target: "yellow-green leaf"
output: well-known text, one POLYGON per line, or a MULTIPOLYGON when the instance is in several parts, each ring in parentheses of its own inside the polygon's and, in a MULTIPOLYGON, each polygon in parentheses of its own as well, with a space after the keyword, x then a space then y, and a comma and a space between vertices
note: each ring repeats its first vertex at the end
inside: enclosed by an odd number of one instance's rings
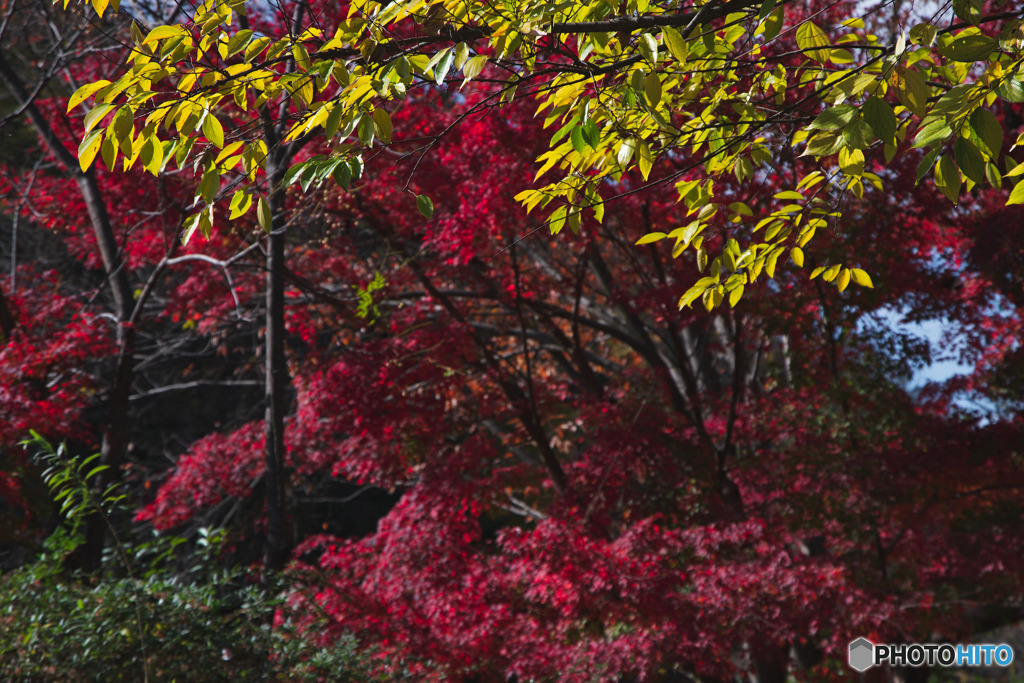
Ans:
POLYGON ((852 176, 859 176, 863 173, 865 160, 863 152, 859 149, 852 149, 844 147, 839 151, 838 160, 840 167, 845 174, 852 176))
POLYGON ((84 119, 85 132, 88 133, 105 118, 107 114, 115 108, 114 105, 108 104, 101 104, 90 110, 84 119))
POLYGON ((202 130, 207 139, 218 148, 224 147, 224 133, 223 128, 220 122, 212 113, 208 113, 203 121, 202 130))
POLYGON ((917 116, 924 116, 927 111, 927 103, 932 91, 920 74, 910 68, 899 68, 891 74, 890 83, 897 89, 897 94, 901 102, 917 116))
POLYGON ((1018 182, 1012 191, 1006 205, 1019 204, 1024 204, 1024 179, 1023 181, 1018 182))
POLYGON ((434 209, 433 203, 429 196, 422 194, 416 196, 417 207, 422 216, 428 220, 433 217, 434 209))
POLYGON ((372 117, 374 127, 377 137, 386 144, 391 143, 392 129, 392 121, 387 111, 384 108, 380 107, 374 110, 372 117))
POLYGON ((653 158, 650 150, 648 146, 645 142, 640 142, 637 151, 637 159, 638 167, 645 181, 648 180, 653 164, 653 158))
POLYGON ((184 222, 183 227, 183 233, 181 238, 181 242, 183 246, 187 244, 194 233, 199 226, 200 225, 201 215, 197 213, 188 217, 184 222))
POLYGON ((79 88, 70 98, 68 104, 66 112, 69 112, 80 104, 91 95, 102 88, 110 84, 110 81, 105 80, 101 80, 93 83, 88 83, 79 88))
POLYGON ((487 62, 487 55, 478 55, 469 59, 463 66, 463 73, 466 80, 471 80, 479 76, 487 62))
POLYGON ((234 220, 242 216, 248 211, 252 204, 252 196, 244 190, 237 190, 232 197, 229 208, 230 212, 229 219, 234 220))
POLYGON ((730 307, 734 307, 742 297, 744 290, 744 285, 739 285, 733 289, 730 293, 729 298, 729 303, 730 307))
POLYGON ((260 197, 257 202, 257 217, 258 223, 263 230, 268 233, 271 231, 273 224, 273 218, 271 209, 269 205, 263 197, 260 197))
POLYGON ((814 48, 827 48, 830 42, 823 30, 814 23, 810 21, 804 21, 798 28, 796 34, 797 43, 800 48, 807 51, 807 55, 812 59, 819 62, 824 63, 829 60, 829 50, 814 48))
POLYGON ((652 243, 666 238, 669 236, 665 233, 661 232, 655 232, 644 235, 635 243, 638 245, 642 245, 652 243))
POLYGON ((663 27, 662 32, 665 44, 670 54, 681 64, 687 62, 688 52, 688 44, 674 28, 670 27, 663 27))
POLYGON ((644 94, 650 106, 655 108, 661 102, 662 96, 662 84, 659 76, 656 72, 652 72, 645 77, 644 84, 644 94))
POLYGON ((115 13, 119 7, 119 0, 91 0, 91 3, 98 16, 102 17, 108 8, 112 9, 115 13))
POLYGON ((854 283, 860 286, 868 288, 873 288, 873 283, 868 273, 861 269, 857 268, 852 268, 849 272, 854 283))
POLYGON ((87 135, 80 144, 78 150, 79 165, 83 172, 87 171, 96 157, 100 149, 102 142, 102 131, 98 130, 94 130, 87 135))

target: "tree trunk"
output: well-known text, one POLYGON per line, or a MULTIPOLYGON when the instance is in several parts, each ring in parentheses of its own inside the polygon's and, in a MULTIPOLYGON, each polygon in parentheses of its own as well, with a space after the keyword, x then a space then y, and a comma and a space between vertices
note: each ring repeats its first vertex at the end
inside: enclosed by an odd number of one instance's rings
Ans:
POLYGON ((284 343, 285 330, 284 321, 284 227, 282 217, 284 206, 284 192, 282 188, 283 161, 273 152, 267 160, 267 174, 271 190, 267 199, 271 210, 272 222, 267 240, 266 261, 265 374, 265 443, 266 541, 264 565, 267 570, 277 571, 283 568, 290 549, 287 522, 287 509, 285 497, 285 466, 284 417, 287 410, 287 398, 288 372, 285 364, 284 343))
MULTIPOLYGON (((116 240, 105 202, 93 172, 82 172, 75 157, 66 149, 47 119, 35 105, 29 92, 15 70, 0 52, 0 76, 20 104, 42 142, 75 181, 84 200, 101 255, 116 309, 118 352, 115 375, 107 400, 108 419, 104 431, 101 450, 103 464, 108 466, 99 483, 101 493, 106 487, 120 479, 125 449, 129 395, 134 376, 133 360, 135 336, 130 324, 135 308, 129 277, 116 240)), ((93 515, 87 523, 86 542, 74 560, 81 570, 93 571, 99 567, 106 533, 103 521, 93 515)))

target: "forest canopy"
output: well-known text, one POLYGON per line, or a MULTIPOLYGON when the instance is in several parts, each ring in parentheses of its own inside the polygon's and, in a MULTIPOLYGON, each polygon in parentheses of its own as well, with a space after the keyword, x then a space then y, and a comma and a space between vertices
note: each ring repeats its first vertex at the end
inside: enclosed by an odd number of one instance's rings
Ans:
MULTIPOLYGON (((208 1, 180 22, 143 31, 135 22, 129 66, 116 80, 85 84, 74 93, 68 107, 92 100, 78 154, 84 171, 99 157, 111 169, 121 154, 126 169, 137 163, 155 174, 170 164, 192 164, 203 177, 182 240, 198 231, 209 238, 216 202, 229 198, 232 219, 254 207, 263 228, 270 230, 272 211, 265 197, 275 183, 348 183, 366 151, 379 143, 416 158, 429 153, 433 142, 393 126, 392 114, 412 92, 481 89, 486 93, 465 115, 518 98, 532 99, 551 134, 548 149, 538 156, 537 182, 516 195, 527 211, 540 211, 550 232, 578 231, 586 218, 602 223, 607 202, 622 194, 622 175, 636 169, 646 184, 672 183, 686 211, 672 230, 646 234, 639 243, 668 240, 674 258, 692 248, 702 276, 681 298, 680 308, 701 298, 709 310, 727 299, 732 306, 762 273, 773 277, 780 256, 802 268, 806 244, 841 220, 843 195, 864 196, 865 183, 885 192, 884 169, 900 151, 922 150, 916 178, 930 177, 952 203, 978 185, 1015 184, 1007 203, 1024 203, 1024 167, 1002 154, 1004 131, 991 107, 1024 101, 1024 21, 1014 4, 963 0, 905 25, 897 15, 880 37, 858 16, 819 25, 837 3, 820 6, 774 0, 652 4, 644 0, 506 3, 431 0, 351 2, 336 26, 314 13, 285 22, 273 32, 249 28, 250 3, 208 1), (268 146, 322 136, 324 153, 292 165, 281 178, 259 179, 268 169, 268 146), (246 125, 222 121, 224 102, 254 114, 246 125), (752 197, 747 183, 771 175, 776 193, 752 197), (721 177, 735 177, 739 191, 731 192, 721 177), (819 163, 798 164, 797 155, 819 163)), ((810 271, 843 291, 851 282, 871 287, 871 276, 861 267, 826 262, 810 271)), ((429 219, 434 199, 418 194, 416 204, 429 219)), ((109 9, 107 0, 92 0, 98 15, 109 9)))

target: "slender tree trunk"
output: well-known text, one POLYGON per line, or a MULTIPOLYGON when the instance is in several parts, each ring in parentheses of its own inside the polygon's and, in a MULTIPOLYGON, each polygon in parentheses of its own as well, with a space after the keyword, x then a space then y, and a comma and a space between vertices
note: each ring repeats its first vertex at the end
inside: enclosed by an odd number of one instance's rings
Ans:
POLYGON ((267 199, 273 217, 267 241, 266 260, 265 375, 265 478, 267 530, 264 565, 267 570, 279 570, 283 568, 290 549, 287 508, 285 496, 285 462, 284 417, 287 410, 287 388, 289 380, 284 351, 284 277, 285 263, 283 210, 284 206, 284 194, 282 180, 284 165, 276 153, 272 153, 267 162, 267 172, 271 190, 267 199))
POLYGON ((15 322, 1 287, 0 290, 0 347, 4 346, 10 338, 14 328, 15 322))
MULTIPOLYGON (((82 173, 76 158, 66 149, 47 119, 38 108, 18 74, 0 52, 0 76, 20 104, 42 142, 75 181, 84 200, 101 255, 116 309, 118 351, 115 374, 107 400, 108 417, 103 436, 101 451, 103 464, 109 466, 98 483, 103 489, 120 479, 126 441, 129 395, 134 376, 135 335, 130 323, 135 308, 128 273, 120 253, 103 196, 93 171, 82 173)), ((102 520, 93 516, 87 523, 86 542, 75 559, 82 570, 93 571, 99 567, 106 533, 102 520)))

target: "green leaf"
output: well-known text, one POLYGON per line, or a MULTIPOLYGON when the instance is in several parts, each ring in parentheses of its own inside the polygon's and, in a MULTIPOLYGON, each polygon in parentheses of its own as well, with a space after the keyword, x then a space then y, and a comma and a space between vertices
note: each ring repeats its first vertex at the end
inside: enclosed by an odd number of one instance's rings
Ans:
POLYGON ((577 125, 572 128, 570 136, 571 145, 579 154, 583 154, 585 149, 585 143, 582 126, 577 125))
POLYGON ((348 190, 352 177, 352 171, 348 163, 344 162, 333 169, 331 176, 332 178, 341 188, 348 190))
POLYGON ((360 116, 357 128, 357 134, 360 141, 368 147, 372 146, 375 133, 375 127, 372 115, 365 113, 360 116))
POLYGON ((204 173, 199 186, 198 191, 199 196, 207 203, 213 203, 220 189, 220 176, 215 170, 211 168, 204 173))
POLYGON ((134 131, 134 120, 132 112, 129 107, 125 106, 119 109, 115 115, 111 123, 111 127, 116 137, 121 144, 123 150, 126 139, 130 143, 132 135, 134 131))
POLYGON ((858 111, 855 107, 848 105, 839 105, 824 111, 816 117, 814 121, 808 126, 808 129, 817 130, 834 131, 841 130, 857 116, 858 111))
POLYGON ((106 136, 102 144, 100 153, 104 163, 109 170, 113 170, 117 157, 118 147, 114 139, 109 136, 106 136))
POLYGON ((921 128, 914 140, 913 147, 918 148, 929 146, 935 146, 935 144, 943 142, 953 135, 953 131, 944 119, 938 119, 921 128))
POLYGON ((931 94, 930 88, 922 77, 916 70, 909 68, 899 68, 894 74, 891 79, 897 90, 897 94, 902 104, 918 116, 925 116, 927 112, 928 100, 931 94))
POLYGON ((986 178, 991 186, 995 188, 1001 188, 1002 184, 1002 176, 996 164, 989 161, 986 165, 986 178))
POLYGON ((183 246, 187 245, 192 236, 200 224, 201 214, 195 214, 188 217, 183 224, 183 233, 181 238, 181 242, 183 246))
POLYGON ((879 97, 872 96, 865 101, 862 107, 864 121, 870 126, 876 138, 886 143, 893 143, 898 125, 898 121, 891 106, 879 97))
POLYGON ((856 119, 847 126, 843 131, 843 142, 850 147, 862 150, 868 148, 872 141, 872 135, 873 131, 867 122, 861 119, 856 119))
POLYGON ((464 42, 460 42, 456 47, 454 52, 455 56, 453 63, 456 69, 462 69, 468 59, 469 53, 468 45, 464 42))
POLYGON ((442 85, 453 63, 454 55, 451 51, 447 51, 445 54, 434 67, 434 77, 437 85, 442 85))
POLYGON ((1024 84, 1009 76, 996 90, 998 96, 1007 101, 1013 103, 1019 103, 1024 102, 1024 84))
POLYGON ((785 5, 781 5, 774 8, 767 17, 763 19, 764 33, 764 38, 765 42, 769 42, 775 39, 779 35, 784 24, 785 14, 784 16, 785 5))
POLYGON ((423 217, 429 220, 433 217, 434 210, 433 201, 426 195, 420 194, 416 196, 417 208, 423 217))
POLYGON ((236 54, 245 48, 254 33, 251 29, 242 29, 230 38, 227 45, 227 55, 230 57, 236 54))
POLYGON ((985 169, 986 163, 978 148, 969 140, 960 136, 954 144, 954 155, 958 166, 965 176, 976 183, 982 183, 985 179, 985 169))
POLYGON ((935 170, 935 181, 936 185, 951 202, 957 203, 962 183, 960 173, 954 160, 949 155, 942 155, 935 170))
POLYGON ((971 24, 976 24, 981 16, 982 0, 953 0, 952 4, 955 15, 960 19, 971 24))
POLYGON ((969 120, 971 131, 983 144, 988 155, 992 160, 996 160, 1000 153, 1002 148, 1004 136, 1002 127, 998 120, 990 111, 979 108, 972 113, 969 120))
POLYGON ((937 51, 943 56, 954 61, 969 63, 985 59, 990 53, 998 48, 998 40, 989 36, 975 34, 956 38, 944 47, 938 47, 937 51))
POLYGON ((835 154, 841 146, 843 140, 841 136, 834 132, 825 132, 817 135, 809 140, 804 151, 801 156, 807 155, 820 157, 835 154))
POLYGON ((935 25, 928 23, 919 23, 910 30, 909 36, 912 42, 928 47, 932 45, 937 35, 938 29, 935 25))
POLYGON ((935 162, 940 150, 936 148, 927 153, 919 164, 917 170, 915 184, 919 183, 927 174, 931 169, 935 162))

